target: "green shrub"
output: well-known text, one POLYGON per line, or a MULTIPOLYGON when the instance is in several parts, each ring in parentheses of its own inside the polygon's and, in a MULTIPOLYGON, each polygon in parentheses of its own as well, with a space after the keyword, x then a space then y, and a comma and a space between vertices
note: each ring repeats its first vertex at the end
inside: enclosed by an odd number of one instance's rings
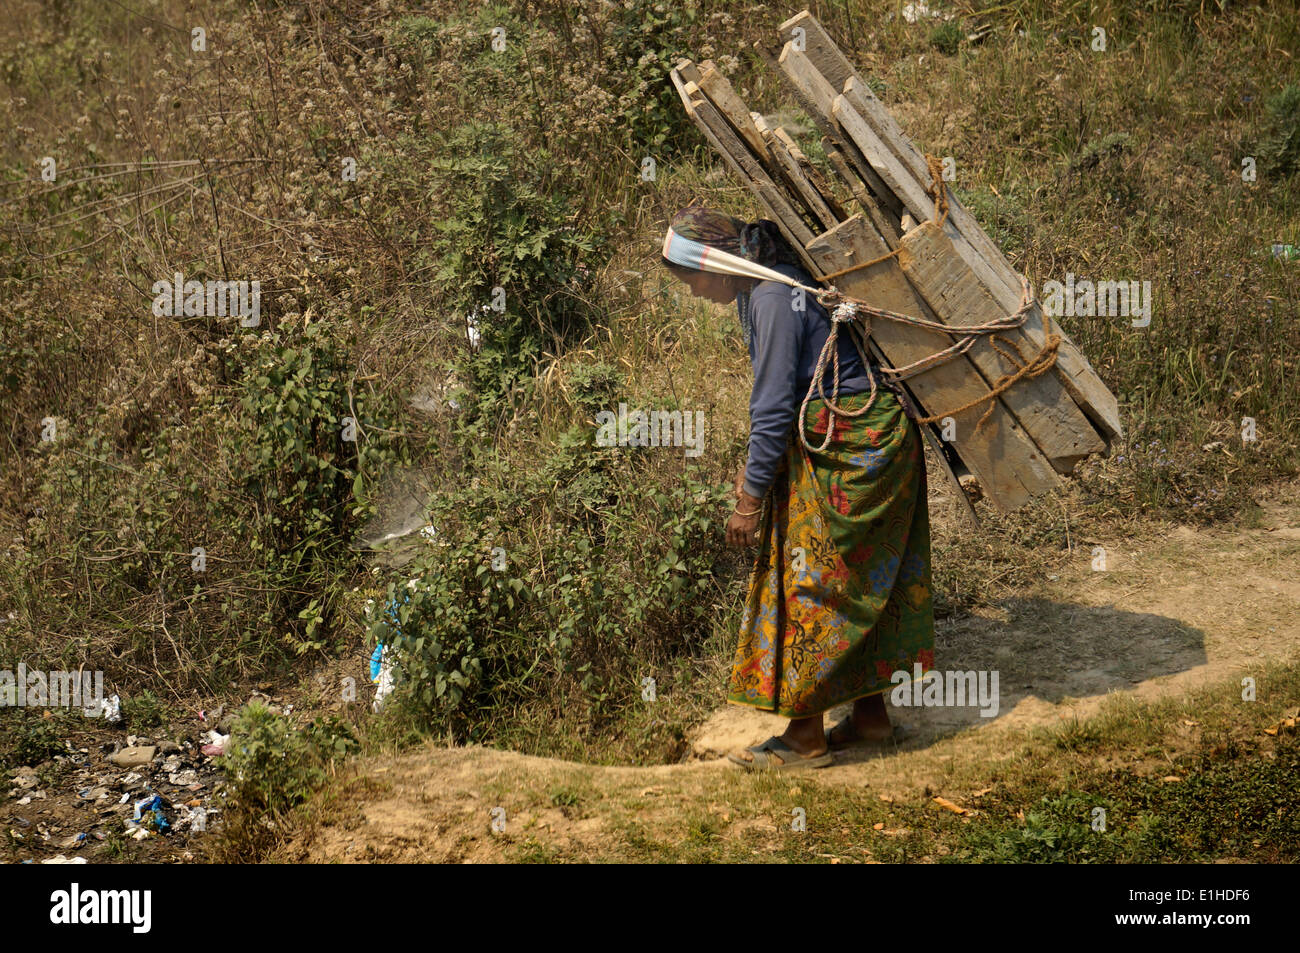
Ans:
POLYGON ((939 25, 932 30, 929 36, 929 44, 947 56, 955 55, 964 37, 964 32, 960 24, 955 21, 948 21, 939 25))
POLYGON ((511 129, 489 123, 471 122, 451 131, 440 144, 431 165, 438 175, 438 192, 446 211, 434 234, 429 252, 440 265, 435 273, 453 321, 473 315, 481 332, 481 348, 465 363, 480 394, 489 399, 508 392, 545 349, 556 350, 565 339, 588 325, 588 310, 581 287, 590 275, 596 243, 592 233, 573 224, 573 209, 566 194, 571 189, 556 179, 549 154, 543 150, 527 154, 511 129))
POLYGON ((166 705, 150 690, 146 689, 138 694, 126 697, 121 703, 121 711, 125 724, 136 731, 162 726, 166 718, 166 705))
POLYGON ((438 535, 386 590, 384 611, 371 613, 370 638, 395 646, 399 684, 395 699, 419 713, 425 724, 482 740, 484 713, 508 714, 516 706, 539 704, 577 709, 595 723, 638 700, 640 679, 655 666, 696 650, 706 637, 719 589, 714 574, 724 557, 716 519, 727 488, 703 483, 689 470, 669 489, 656 489, 634 473, 614 469, 614 450, 594 449, 573 431, 552 454, 526 473, 507 466, 484 469, 469 488, 448 490, 436 500, 430 517, 438 535), (516 517, 541 521, 524 527, 516 517))
POLYGON ((66 752, 63 733, 55 719, 49 719, 30 717, 18 730, 17 737, 10 760, 16 765, 36 766, 66 752))
POLYGON ((1259 149, 1262 168, 1275 175, 1288 176, 1300 168, 1300 84, 1292 83, 1282 89, 1268 99, 1265 104, 1269 127, 1259 149))
POLYGON ((298 730, 287 717, 272 711, 262 703, 252 702, 240 710, 232 726, 223 761, 226 771, 229 796, 236 808, 249 816, 282 812, 302 802, 324 779, 323 765, 325 760, 311 733, 298 730))

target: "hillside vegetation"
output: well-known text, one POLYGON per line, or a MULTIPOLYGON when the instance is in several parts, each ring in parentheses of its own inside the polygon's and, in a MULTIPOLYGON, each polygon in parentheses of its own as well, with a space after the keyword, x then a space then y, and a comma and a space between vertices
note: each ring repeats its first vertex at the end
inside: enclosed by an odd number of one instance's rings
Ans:
MULTIPOLYGON (((237 2, 5 0, 0 37, 0 298, 0 618, 0 667, 99 668, 123 696, 150 690, 176 707, 332 673, 314 702, 339 708, 339 671, 359 677, 377 637, 392 635, 382 606, 399 600, 411 691, 390 709, 391 738, 428 734, 595 762, 677 760, 688 729, 719 701, 748 557, 722 546, 726 499, 746 442, 748 366, 735 313, 693 300, 656 265, 665 220, 694 198, 753 219, 758 211, 689 124, 665 74, 678 55, 714 59, 751 106, 777 116, 819 162, 817 137, 752 46, 800 7, 717 2, 237 2), (704 412, 704 453, 596 446, 596 413, 627 407, 704 412), (260 281, 260 322, 154 313, 155 283, 183 279, 260 281), (374 559, 357 538, 388 519, 395 486, 430 486, 428 524, 400 567, 374 559), (640 702, 646 677, 669 703, 650 711, 640 702)), ((1119 399, 1127 430, 1122 448, 1085 466, 1067 491, 1010 517, 986 511, 983 532, 941 522, 936 535, 937 608, 946 617, 989 603, 1066 549, 1152 515, 1203 523, 1250 519, 1253 487, 1296 471, 1300 418, 1300 262, 1273 258, 1273 243, 1300 245, 1300 23, 1287 5, 1043 0, 945 6, 957 20, 907 23, 894 1, 811 5, 923 150, 957 159, 956 193, 1035 286, 1068 273, 1151 281, 1156 307, 1146 330, 1112 319, 1061 319, 1119 399), (1090 48, 1098 24, 1109 37, 1104 53, 1090 48), (1244 417, 1255 420, 1257 440, 1241 440, 1244 417)), ((366 719, 365 689, 345 717, 366 719)))

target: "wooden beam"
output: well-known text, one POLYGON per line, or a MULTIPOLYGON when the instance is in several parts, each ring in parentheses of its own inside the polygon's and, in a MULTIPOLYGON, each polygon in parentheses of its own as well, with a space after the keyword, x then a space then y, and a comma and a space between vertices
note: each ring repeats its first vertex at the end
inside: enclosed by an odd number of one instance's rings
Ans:
POLYGON ((850 215, 840 202, 829 182, 822 173, 806 156, 788 133, 783 128, 778 126, 772 131, 780 139, 807 179, 822 198, 834 216, 837 223, 846 219, 850 215))
MULTIPOLYGON (((988 291, 954 251, 951 242, 930 222, 923 222, 900 239, 898 263, 906 277, 945 324, 955 327, 976 325, 1005 316, 988 291)), ((1104 450, 1106 445, 1054 375, 1047 373, 1018 381, 1002 394, 1002 401, 1057 470, 1068 474, 1080 458, 1104 450)), ((966 353, 970 361, 991 385, 1002 375, 1013 373, 1017 368, 983 338, 966 353)), ((1013 342, 1026 361, 1038 351, 1019 329, 1000 333, 1006 341, 1013 342)))
POLYGON ((700 77, 696 84, 747 144, 758 159, 771 171, 775 168, 772 157, 769 153, 766 141, 752 120, 749 110, 726 79, 708 60, 700 65, 700 77))
POLYGON ((849 167, 842 153, 827 136, 822 138, 823 148, 832 167, 840 176, 861 208, 866 213, 879 233, 885 238, 891 248, 896 247, 901 231, 881 210, 860 179, 849 167))
POLYGON ((688 83, 685 87, 695 113, 720 144, 720 150, 742 182, 747 185, 767 207, 788 241, 797 246, 803 246, 813 239, 813 234, 801 217, 711 103, 700 93, 694 83, 688 83))
MULTIPOLYGON (((888 151, 923 190, 930 186, 927 161, 812 14, 805 9, 777 28, 782 40, 789 45, 795 36, 795 27, 801 28, 805 58, 820 75, 827 86, 842 93, 888 151)), ((997 245, 948 189, 949 214, 952 230, 945 229, 956 247, 1002 307, 1010 311, 1019 305, 1020 279, 997 245)), ((1108 440, 1123 434, 1115 397, 1096 374, 1087 359, 1053 319, 1048 326, 1063 338, 1055 370, 1068 392, 1108 440)), ((1031 313, 1029 335, 1043 344, 1041 319, 1031 313)))
MULTIPOLYGON (((1059 477, 1022 427, 1000 402, 995 400, 990 421, 977 433, 975 424, 989 406, 987 402, 954 417, 956 424, 954 446, 961 459, 980 482, 990 500, 1001 510, 1010 511, 1060 484, 1059 477)), ((884 309, 933 319, 933 315, 892 258, 836 279, 839 290, 884 309)), ((815 275, 824 275, 888 252, 885 242, 862 215, 856 215, 811 242, 806 250, 816 265, 815 275)), ((988 385, 964 357, 909 379, 906 384, 928 414, 941 413, 989 393, 988 385)), ((947 334, 924 333, 891 321, 874 321, 871 334, 892 366, 907 365, 946 347, 952 340, 947 334)))
POLYGON ((924 186, 917 183, 908 169, 904 168, 897 158, 879 138, 844 95, 834 97, 831 108, 833 117, 843 129, 845 136, 857 146, 867 163, 893 193, 919 221, 932 217, 934 202, 924 186))
POLYGON ((753 113, 754 124, 766 141, 770 155, 794 193, 798 195, 822 230, 834 227, 840 220, 808 179, 785 143, 768 127, 760 114, 753 113))
POLYGON ((825 135, 831 139, 875 196, 880 206, 887 211, 894 220, 898 219, 902 210, 901 202, 860 154, 836 121, 832 113, 832 107, 838 92, 829 86, 804 55, 787 42, 778 59, 778 66, 789 81, 796 98, 825 135))

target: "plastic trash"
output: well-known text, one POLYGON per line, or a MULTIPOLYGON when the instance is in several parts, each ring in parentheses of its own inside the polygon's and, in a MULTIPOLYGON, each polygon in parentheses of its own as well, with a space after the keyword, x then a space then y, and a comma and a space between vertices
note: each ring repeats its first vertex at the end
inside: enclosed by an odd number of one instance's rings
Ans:
MULTIPOLYGON (((386 699, 392 692, 395 684, 391 648, 387 642, 381 641, 376 646, 370 660, 370 675, 372 684, 376 684, 376 692, 372 706, 373 712, 380 712, 386 699)), ((385 607, 384 616, 388 627, 400 637, 401 631, 399 609, 409 601, 410 593, 418 584, 418 580, 413 578, 401 590, 400 602, 397 598, 389 601, 385 607)))
POLYGON ((84 857, 80 857, 68 858, 61 854, 54 857, 45 859, 39 862, 44 865, 74 864, 85 864, 89 861, 84 857))
POLYGON ((1300 248, 1294 245, 1288 244, 1273 244, 1271 248, 1271 252, 1274 259, 1281 260, 1294 260, 1300 257, 1300 248))
POLYGON ((154 826, 160 833, 169 830, 170 824, 165 813, 166 804, 161 796, 155 794, 137 801, 134 806, 133 818, 127 822, 128 828, 143 827, 151 820, 154 826))
POLYGON ((208 742, 200 747, 201 752, 208 757, 219 757, 223 755, 225 747, 229 742, 231 736, 221 734, 214 730, 210 730, 205 737, 208 742))
POLYGON ((394 684, 390 652, 387 646, 380 644, 376 648, 371 658, 371 682, 377 686, 371 709, 376 713, 380 712, 387 696, 391 694, 394 684))
POLYGON ((109 723, 120 723, 122 719, 120 705, 120 697, 115 694, 106 698, 100 698, 97 702, 93 702, 83 709, 83 715, 88 718, 102 718, 109 723))

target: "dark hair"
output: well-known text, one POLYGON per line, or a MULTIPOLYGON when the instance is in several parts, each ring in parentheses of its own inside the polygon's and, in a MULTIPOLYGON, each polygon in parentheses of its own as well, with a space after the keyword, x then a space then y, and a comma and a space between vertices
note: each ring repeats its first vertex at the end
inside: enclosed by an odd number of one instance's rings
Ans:
POLYGON ((740 242, 742 255, 758 264, 768 267, 779 264, 792 265, 803 269, 803 263, 780 231, 779 227, 775 222, 768 220, 760 220, 747 224, 741 229, 740 242))

